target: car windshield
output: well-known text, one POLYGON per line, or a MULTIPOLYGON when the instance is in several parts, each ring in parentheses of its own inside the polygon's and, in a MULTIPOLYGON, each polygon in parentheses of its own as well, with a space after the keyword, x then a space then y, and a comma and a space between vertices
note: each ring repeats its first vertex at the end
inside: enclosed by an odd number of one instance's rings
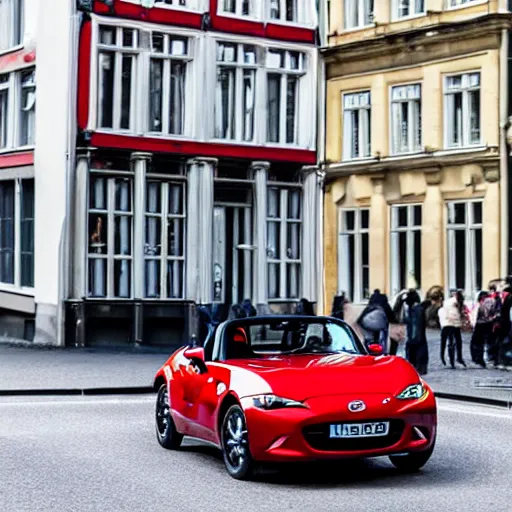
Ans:
POLYGON ((277 354, 295 354, 316 353, 325 354, 340 353, 361 354, 362 350, 358 342, 348 326, 328 320, 320 321, 304 321, 289 320, 276 323, 268 322, 249 325, 245 328, 247 335, 247 341, 254 355, 277 354))

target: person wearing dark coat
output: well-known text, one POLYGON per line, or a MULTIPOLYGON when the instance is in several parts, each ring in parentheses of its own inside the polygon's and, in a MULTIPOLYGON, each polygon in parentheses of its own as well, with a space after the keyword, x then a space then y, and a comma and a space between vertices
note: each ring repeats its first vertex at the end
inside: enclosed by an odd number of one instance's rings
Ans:
POLYGON ((389 323, 396 323, 396 318, 390 306, 386 295, 380 293, 380 290, 376 289, 369 300, 368 306, 364 309, 357 322, 365 332, 365 340, 367 344, 375 343, 381 345, 385 353, 387 351, 389 328, 389 323))
POLYGON ((412 295, 408 299, 409 311, 407 322, 407 327, 408 337, 406 345, 406 358, 416 369, 420 375, 426 375, 428 372, 428 367, 429 357, 426 330, 427 326, 427 310, 431 305, 431 300, 426 300, 420 303, 416 302, 418 296, 416 292, 416 296, 412 295))

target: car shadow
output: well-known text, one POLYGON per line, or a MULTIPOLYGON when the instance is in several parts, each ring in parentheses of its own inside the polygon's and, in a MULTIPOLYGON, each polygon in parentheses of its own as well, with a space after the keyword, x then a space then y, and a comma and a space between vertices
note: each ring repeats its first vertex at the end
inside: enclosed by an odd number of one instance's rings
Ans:
MULTIPOLYGON (((421 487, 426 486, 430 487, 444 485, 449 481, 451 486, 459 481, 469 482, 474 476, 469 467, 458 467, 456 471, 442 460, 442 455, 434 452, 433 456, 422 470, 412 473, 394 468, 386 457, 369 459, 352 459, 339 461, 323 461, 319 462, 267 464, 260 466, 251 480, 254 483, 281 486, 299 486, 303 488, 320 489, 341 487, 346 488, 410 488, 411 484, 421 487)), ((218 470, 224 472, 222 452, 216 447, 201 441, 187 438, 187 442, 181 447, 181 451, 190 453, 202 459, 206 463, 210 462, 218 470)), ((225 472, 226 478, 230 477, 225 472)))

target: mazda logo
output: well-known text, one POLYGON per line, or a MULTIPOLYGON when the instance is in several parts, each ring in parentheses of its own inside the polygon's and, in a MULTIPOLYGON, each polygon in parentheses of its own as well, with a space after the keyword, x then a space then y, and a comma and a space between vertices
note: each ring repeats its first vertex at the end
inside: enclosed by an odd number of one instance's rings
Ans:
POLYGON ((354 412, 358 412, 362 411, 366 409, 366 405, 363 401, 359 400, 349 402, 348 407, 349 411, 354 412))

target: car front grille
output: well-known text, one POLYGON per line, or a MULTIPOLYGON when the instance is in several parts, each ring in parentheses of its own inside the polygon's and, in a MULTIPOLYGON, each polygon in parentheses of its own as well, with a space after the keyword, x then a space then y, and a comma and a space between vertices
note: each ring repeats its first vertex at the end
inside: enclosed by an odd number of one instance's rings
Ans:
MULTIPOLYGON (((402 420, 364 420, 364 424, 376 421, 390 421, 390 427, 389 432, 386 436, 349 439, 351 438, 333 439, 329 438, 330 428, 330 423, 326 423, 310 425, 303 429, 303 435, 308 444, 314 449, 320 451, 362 451, 387 448, 397 443, 400 439, 404 431, 405 425, 402 420)), ((358 422, 349 422, 353 424, 358 422)))

